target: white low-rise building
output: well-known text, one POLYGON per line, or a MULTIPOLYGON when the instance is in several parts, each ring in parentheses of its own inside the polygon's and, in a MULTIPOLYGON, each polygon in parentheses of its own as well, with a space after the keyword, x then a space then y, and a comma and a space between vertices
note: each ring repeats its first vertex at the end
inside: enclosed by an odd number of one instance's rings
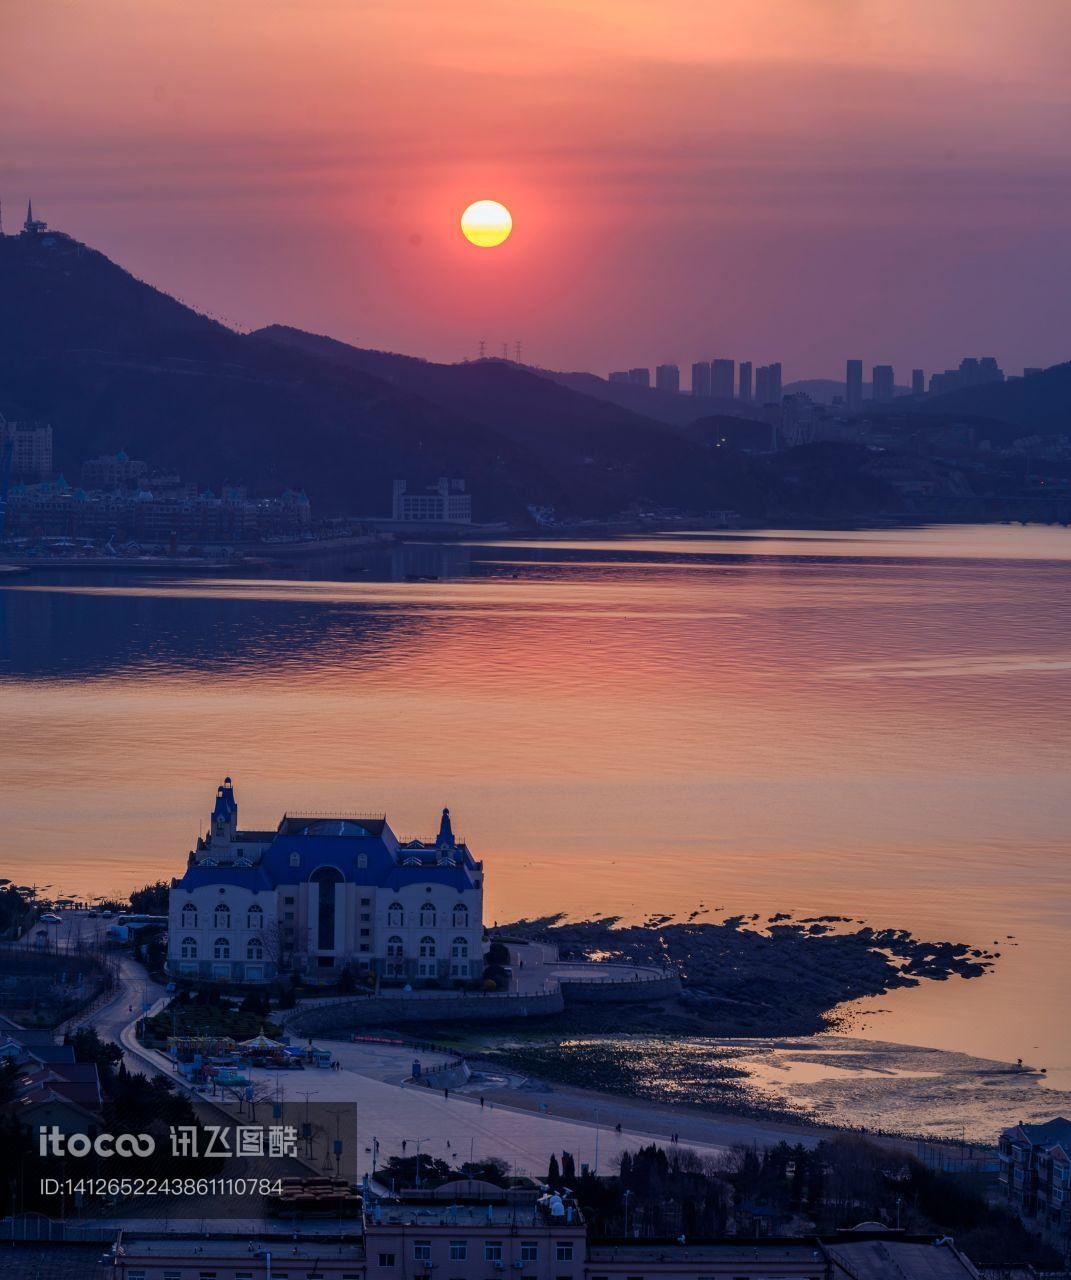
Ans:
POLYGON ((449 812, 444 808, 436 839, 400 841, 382 815, 284 815, 276 830, 241 830, 230 777, 218 789, 208 835, 199 839, 183 876, 172 881, 169 911, 168 971, 174 979, 260 985, 293 970, 312 982, 335 983, 343 971, 421 985, 449 986, 481 977, 483 868, 453 833, 449 812))

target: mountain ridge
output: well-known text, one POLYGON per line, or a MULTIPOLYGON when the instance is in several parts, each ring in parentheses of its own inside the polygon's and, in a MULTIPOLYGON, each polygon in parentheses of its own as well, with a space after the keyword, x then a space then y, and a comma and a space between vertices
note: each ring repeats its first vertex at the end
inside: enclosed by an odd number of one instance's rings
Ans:
POLYGON ((389 514, 391 481, 398 474, 418 485, 445 471, 466 476, 479 520, 514 518, 530 503, 550 504, 571 515, 609 515, 639 501, 703 507, 719 500, 717 469, 703 451, 662 425, 570 391, 529 372, 498 364, 440 366, 415 358, 366 353, 330 338, 328 351, 279 340, 282 330, 240 334, 134 277, 98 251, 61 234, 0 237, 0 412, 10 419, 28 417, 53 422, 57 467, 74 475, 83 459, 119 448, 208 486, 241 482, 264 492, 303 486, 320 513, 389 514))

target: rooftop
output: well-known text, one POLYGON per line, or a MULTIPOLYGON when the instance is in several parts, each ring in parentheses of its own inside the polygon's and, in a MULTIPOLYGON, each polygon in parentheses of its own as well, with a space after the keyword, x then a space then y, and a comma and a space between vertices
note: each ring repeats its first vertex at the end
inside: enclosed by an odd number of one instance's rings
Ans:
POLYGON ((1071 1120, 1064 1117, 1057 1117, 1046 1122, 1030 1124, 1022 1123, 1005 1130, 1003 1136, 1014 1142, 1020 1135, 1033 1145, 1048 1146, 1071 1143, 1071 1120))
POLYGON ((273 1262, 282 1266, 287 1259, 309 1262, 335 1257, 363 1259, 363 1249, 360 1241, 327 1240, 301 1236, 295 1241, 291 1232, 283 1237, 257 1235, 240 1239, 222 1239, 210 1237, 148 1236, 123 1236, 122 1247, 127 1257, 195 1258, 201 1256, 228 1259, 240 1259, 259 1256, 267 1251, 271 1251, 273 1262))
POLYGON ((751 1262, 775 1272, 779 1265, 796 1267, 829 1261, 840 1276, 849 1280, 977 1280, 976 1270, 955 1248, 930 1238, 908 1237, 892 1232, 851 1231, 823 1239, 760 1238, 747 1240, 729 1238, 698 1240, 680 1245, 676 1241, 624 1240, 588 1242, 588 1262, 627 1260, 629 1264, 662 1260, 738 1265, 743 1272, 751 1262))
POLYGON ((777 1261, 805 1264, 824 1259, 817 1241, 764 1238, 753 1240, 699 1240, 681 1245, 674 1240, 618 1240, 589 1242, 589 1260, 606 1261, 616 1257, 627 1258, 630 1262, 653 1261, 670 1257, 676 1260, 742 1262, 762 1260, 765 1265, 777 1261))
POLYGON ((970 1263, 954 1248, 942 1243, 898 1238, 893 1235, 884 1239, 837 1240, 826 1244, 826 1253, 836 1266, 853 1280, 912 1280, 970 1280, 977 1275, 970 1263))
POLYGON ((402 1203, 392 1202, 379 1202, 375 1209, 368 1209, 365 1216, 368 1227, 373 1229, 378 1225, 410 1226, 418 1229, 422 1226, 462 1227, 477 1228, 544 1227, 548 1225, 582 1227, 583 1222, 578 1210, 574 1208, 571 1222, 564 1216, 553 1217, 539 1204, 482 1203, 474 1204, 415 1203, 411 1201, 402 1203))

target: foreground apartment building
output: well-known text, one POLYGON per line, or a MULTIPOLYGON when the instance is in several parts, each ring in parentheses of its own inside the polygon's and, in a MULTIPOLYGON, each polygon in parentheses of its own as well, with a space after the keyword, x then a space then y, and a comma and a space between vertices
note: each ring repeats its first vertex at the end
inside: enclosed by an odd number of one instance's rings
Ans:
POLYGON ((977 1271, 949 1240, 919 1239, 888 1231, 862 1229, 822 1239, 777 1238, 680 1241, 643 1239, 589 1241, 579 1212, 551 1213, 541 1204, 448 1204, 432 1201, 383 1204, 365 1215, 362 1231, 350 1236, 312 1234, 312 1230, 227 1238, 146 1234, 121 1238, 113 1252, 99 1263, 98 1276, 129 1280, 494 1280, 507 1276, 522 1280, 822 1280, 979 1280, 977 1271))
POLYGON ((1040 1124, 1019 1124, 1002 1132, 999 1147, 999 1182, 1009 1202, 1025 1218, 1034 1221, 1047 1235, 1068 1247, 1071 1243, 1071 1120, 1062 1117, 1040 1124))

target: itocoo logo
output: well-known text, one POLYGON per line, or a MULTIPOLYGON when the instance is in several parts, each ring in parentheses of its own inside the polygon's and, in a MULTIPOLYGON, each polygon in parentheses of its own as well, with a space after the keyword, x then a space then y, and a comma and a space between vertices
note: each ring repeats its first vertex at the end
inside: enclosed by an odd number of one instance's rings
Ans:
POLYGON ((44 1156, 69 1156, 83 1158, 92 1152, 101 1157, 122 1156, 147 1157, 155 1152, 155 1142, 152 1136, 147 1134, 127 1134, 113 1135, 105 1133, 91 1137, 83 1133, 65 1134, 56 1126, 39 1128, 39 1155, 44 1156))

